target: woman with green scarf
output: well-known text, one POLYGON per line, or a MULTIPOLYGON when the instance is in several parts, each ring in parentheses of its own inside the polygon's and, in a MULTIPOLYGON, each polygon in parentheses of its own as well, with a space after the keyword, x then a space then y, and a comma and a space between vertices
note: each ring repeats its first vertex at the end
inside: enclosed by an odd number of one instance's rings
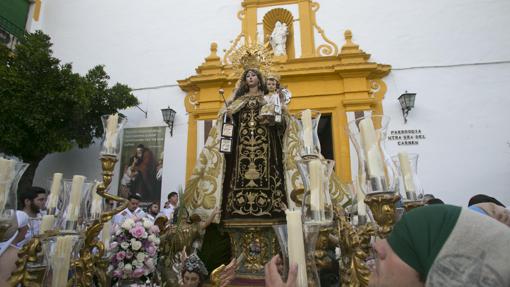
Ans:
POLYGON ((510 228, 491 218, 472 211, 466 208, 448 205, 432 205, 416 209, 404 215, 401 220, 397 223, 388 238, 376 241, 374 245, 374 251, 376 255, 376 266, 371 276, 369 286, 447 286, 451 287, 462 286, 499 286, 506 287, 510 286, 510 228))

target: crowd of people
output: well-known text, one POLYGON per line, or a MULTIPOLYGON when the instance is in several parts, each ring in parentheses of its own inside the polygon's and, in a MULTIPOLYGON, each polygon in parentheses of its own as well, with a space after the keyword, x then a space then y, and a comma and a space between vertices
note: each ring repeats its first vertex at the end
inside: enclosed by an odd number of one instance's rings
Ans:
MULTIPOLYGON (((440 199, 429 194, 421 198, 426 206, 413 209, 402 216, 386 239, 381 239, 373 241, 373 252, 376 262, 370 278, 370 286, 510 286, 510 266, 505 262, 510 256, 510 211, 498 199, 482 194, 473 196, 466 207, 462 207, 446 204, 440 199)), ((273 219, 283 217, 286 198, 284 184, 277 179, 267 181, 261 177, 251 161, 244 162, 245 168, 238 169, 241 174, 227 172, 219 177, 224 188, 224 200, 221 205, 204 207, 204 202, 196 203, 195 209, 201 207, 209 211, 206 221, 193 221, 185 208, 179 208, 179 194, 171 191, 161 209, 159 202, 152 202, 142 209, 142 195, 137 191, 138 185, 134 183, 135 171, 134 166, 152 157, 143 146, 139 146, 121 181, 121 186, 131 187, 123 191, 128 192, 128 207, 112 218, 114 228, 133 218, 145 218, 156 224, 161 217, 167 226, 175 226, 184 218, 190 221, 189 229, 202 232, 216 215, 222 214, 222 220, 254 218, 273 219), (247 187, 253 187, 254 192, 259 192, 261 186, 267 185, 267 199, 275 200, 275 204, 266 204, 267 209, 246 208, 250 202, 242 201, 234 202, 233 198, 241 198, 247 187)), ((248 131, 260 123, 254 122, 254 117, 244 124, 245 118, 234 113, 243 113, 260 108, 260 117, 270 125, 277 126, 282 119, 281 107, 289 101, 290 92, 280 93, 278 79, 269 77, 266 85, 260 72, 250 69, 243 74, 240 88, 236 93, 234 100, 225 112, 248 131), (261 94, 266 98, 261 102, 255 101, 261 94)), ((18 252, 38 231, 37 220, 45 214, 46 192, 43 188, 33 187, 20 195, 20 209, 17 213, 18 231, 7 241, 0 243, 0 287, 4 284, 14 270, 18 252)), ((186 287, 201 286, 208 273, 203 263, 196 253, 187 254, 185 245, 182 254, 181 285, 186 287)), ((275 256, 265 265, 265 282, 267 287, 296 286, 297 265, 291 263, 286 282, 282 279, 281 270, 278 266, 282 258, 275 256)), ((276 148, 269 153, 268 171, 270 164, 275 166, 271 171, 275 175, 284 172, 279 150, 283 147, 281 130, 267 129, 267 138, 274 143, 276 148)), ((233 279, 238 264, 235 258, 221 272, 221 286, 225 286, 233 279)), ((201 178, 192 176, 186 186, 191 186, 188 196, 201 192, 197 183, 201 178)), ((225 158, 226 171, 236 162, 246 158, 227 154, 225 158)), ((239 140, 238 145, 245 144, 239 140)), ((184 247, 179 245, 179 251, 184 247)))

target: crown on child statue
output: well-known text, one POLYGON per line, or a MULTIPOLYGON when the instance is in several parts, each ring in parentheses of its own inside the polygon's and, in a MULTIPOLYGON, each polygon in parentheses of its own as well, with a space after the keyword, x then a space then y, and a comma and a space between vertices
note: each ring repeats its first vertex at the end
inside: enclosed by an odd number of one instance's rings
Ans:
POLYGON ((208 272, 204 264, 200 258, 194 253, 189 256, 189 257, 185 259, 183 269, 189 272, 193 272, 200 273, 204 275, 208 275, 208 272))
POLYGON ((275 73, 269 73, 266 78, 269 80, 269 79, 273 79, 279 82, 280 80, 280 75, 279 75, 275 73))
POLYGON ((265 76, 269 75, 272 63, 272 52, 268 48, 263 45, 256 42, 252 42, 251 38, 248 38, 243 45, 233 52, 230 56, 230 60, 232 64, 233 69, 237 75, 241 75, 245 70, 252 69, 257 69, 265 76))

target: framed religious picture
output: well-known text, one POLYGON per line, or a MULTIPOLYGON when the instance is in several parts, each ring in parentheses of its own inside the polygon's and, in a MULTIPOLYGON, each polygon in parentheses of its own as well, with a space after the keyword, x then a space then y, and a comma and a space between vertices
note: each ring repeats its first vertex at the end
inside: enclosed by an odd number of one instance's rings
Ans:
POLYGON ((146 127, 142 128, 125 128, 123 134, 123 138, 120 167, 121 171, 118 194, 123 197, 126 197, 130 194, 139 193, 142 197, 142 203, 160 202, 161 194, 161 189, 165 133, 165 127, 146 127))

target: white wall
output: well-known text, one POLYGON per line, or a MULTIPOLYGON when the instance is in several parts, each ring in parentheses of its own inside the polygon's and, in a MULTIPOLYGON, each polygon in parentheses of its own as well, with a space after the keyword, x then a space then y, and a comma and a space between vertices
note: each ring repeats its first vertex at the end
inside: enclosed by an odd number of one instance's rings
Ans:
MULTIPOLYGON (((504 109, 510 104, 507 92, 510 88, 510 63, 502 64, 433 68, 420 68, 424 66, 443 66, 500 61, 510 61, 510 34, 506 31, 510 24, 510 2, 505 0, 395 1, 360 0, 318 0, 321 5, 317 15, 318 24, 325 30, 328 37, 341 47, 344 29, 351 29, 354 35, 353 40, 372 56, 373 61, 392 65, 394 69, 386 79, 388 91, 384 105, 385 113, 394 118, 389 129, 421 128, 428 137, 417 146, 404 148, 420 153, 419 173, 427 193, 433 193, 451 203, 464 204, 471 195, 478 193, 488 193, 510 205, 510 193, 506 190, 510 180, 510 130, 506 126, 510 118, 504 109), (415 109, 410 112, 408 123, 404 127, 397 97, 406 90, 418 93, 415 109)), ((52 36, 55 55, 65 62, 73 62, 76 71, 83 73, 97 64, 104 64, 113 82, 121 82, 136 88, 175 84, 177 80, 189 76, 208 54, 211 41, 218 42, 219 51, 226 49, 242 28, 236 14, 240 7, 240 0, 202 0, 180 1, 154 0, 149 1, 117 0, 102 1, 98 0, 53 0, 44 2, 41 21, 33 24, 52 36)), ((169 105, 177 111, 176 127, 172 138, 167 137, 165 144, 165 171, 162 198, 184 181, 187 118, 183 106, 184 93, 176 86, 159 89, 136 91, 144 109, 149 109, 149 117, 145 120, 142 113, 134 109, 126 110, 130 127, 164 125, 159 109, 169 105)), ((91 176, 99 175, 98 148, 93 147, 87 150, 74 150, 67 153, 48 156, 42 163, 36 175, 36 183, 42 182, 54 172, 64 170, 67 177, 79 172, 91 176)), ((394 142, 389 142, 388 149, 392 152, 398 152, 394 142)))

